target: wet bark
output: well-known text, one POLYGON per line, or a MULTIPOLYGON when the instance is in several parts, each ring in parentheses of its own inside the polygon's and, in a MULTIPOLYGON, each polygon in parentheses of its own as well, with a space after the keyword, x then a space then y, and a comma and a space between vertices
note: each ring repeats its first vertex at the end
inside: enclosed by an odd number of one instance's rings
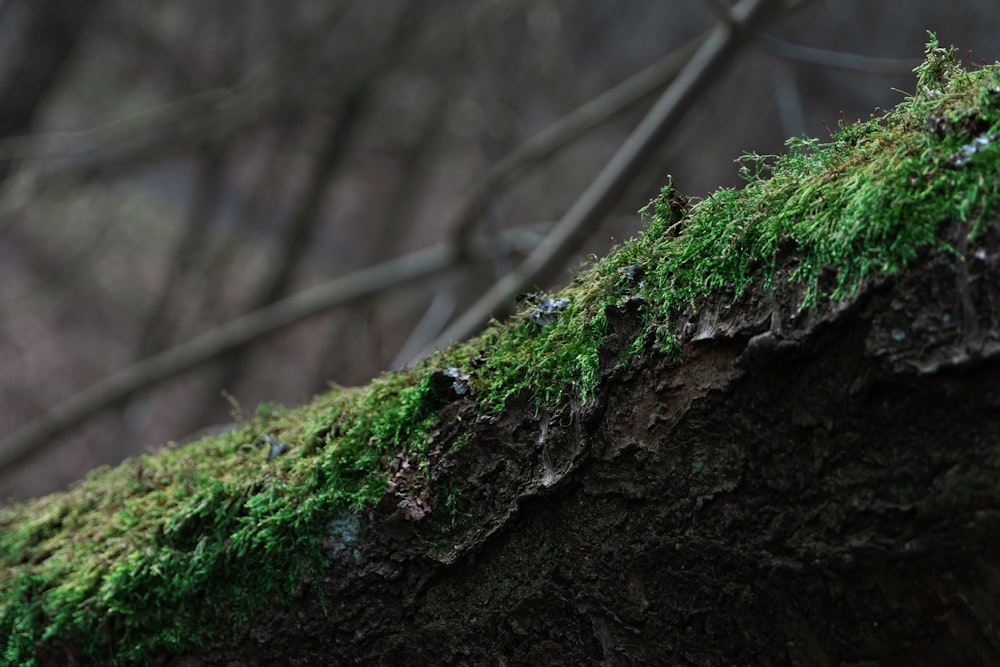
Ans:
POLYGON ((720 295, 675 318, 685 349, 680 363, 656 351, 651 341, 625 370, 610 367, 640 323, 634 311, 610 312, 617 333, 608 342, 609 373, 593 401, 568 400, 556 409, 537 412, 527 396, 498 417, 476 422, 474 439, 453 454, 446 454, 460 430, 455 417, 475 418, 474 398, 458 399, 445 410, 435 484, 421 495, 427 514, 401 499, 413 496, 412 480, 402 470, 379 506, 357 522, 348 517, 330 528, 330 570, 303 584, 293 604, 260 611, 232 642, 209 646, 169 664, 606 665, 1000 665, 1000 349, 1000 225, 995 224, 974 244, 963 243, 965 229, 949 228, 959 253, 927 252, 906 275, 867 282, 852 301, 798 312, 799 287, 750 292, 733 305, 731 295, 720 295), (459 512, 445 508, 446 489, 458 490, 459 512))

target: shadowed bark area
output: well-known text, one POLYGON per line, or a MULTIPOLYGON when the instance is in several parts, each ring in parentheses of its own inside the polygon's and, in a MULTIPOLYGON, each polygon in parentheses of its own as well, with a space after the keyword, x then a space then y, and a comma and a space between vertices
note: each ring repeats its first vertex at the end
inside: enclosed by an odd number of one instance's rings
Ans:
MULTIPOLYGON (((401 462, 389 493, 361 522, 334 522, 327 545, 332 564, 326 574, 304 583, 292 604, 258 611, 233 642, 210 645, 186 657, 163 656, 172 665, 397 664, 541 665, 545 664, 796 665, 987 665, 1000 663, 1000 436, 1000 226, 995 222, 968 248, 961 224, 948 227, 958 254, 927 252, 908 273, 863 284, 855 300, 796 313, 797 288, 779 279, 773 292, 749 292, 733 305, 725 294, 675 321, 685 350, 682 364, 653 352, 652 342, 625 368, 612 373, 591 401, 568 400, 550 413, 518 400, 498 418, 478 422, 471 442, 449 455, 460 418, 475 419, 474 400, 459 397, 443 411, 442 431, 430 447, 443 455, 430 471, 435 481, 422 497, 430 513, 400 499, 413 497, 414 474, 401 462), (442 506, 446 488, 460 501, 455 513, 442 506)), ((638 317, 623 309, 609 314, 615 330, 604 353, 616 360, 639 325, 638 317)), ((67 648, 49 645, 55 665, 67 648)))

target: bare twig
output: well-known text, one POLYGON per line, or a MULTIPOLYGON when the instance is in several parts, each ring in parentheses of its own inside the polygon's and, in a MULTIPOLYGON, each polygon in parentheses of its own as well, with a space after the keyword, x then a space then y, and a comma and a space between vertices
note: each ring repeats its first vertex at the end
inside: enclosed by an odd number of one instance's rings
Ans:
MULTIPOLYGON (((247 188, 247 195, 239 200, 237 207, 231 216, 235 224, 221 225, 210 247, 202 251, 204 267, 211 267, 220 283, 238 280, 246 271, 246 267, 233 265, 254 239, 265 234, 264 227, 273 217, 275 207, 274 194, 287 191, 291 182, 299 176, 288 167, 296 151, 289 149, 302 139, 290 123, 279 122, 268 140, 269 146, 257 172, 253 177, 253 185, 247 188)), ((233 310, 236 306, 225 301, 224 290, 207 290, 192 317, 193 322, 217 322, 227 317, 219 315, 233 310)))
POLYGON ((460 248, 463 239, 472 235, 472 230, 480 212, 488 199, 529 169, 540 164, 543 160, 574 140, 586 131, 612 118, 670 82, 677 74, 707 36, 702 35, 677 49, 623 82, 576 109, 536 134, 495 164, 464 198, 459 207, 449 218, 445 228, 452 229, 460 248))
MULTIPOLYGON (((6 43, 4 65, 0 82, 0 137, 4 138, 29 132, 39 110, 63 72, 72 62, 71 57, 84 31, 83 25, 101 10, 101 2, 81 3, 70 0, 60 0, 46 3, 20 3, 16 6, 6 5, 4 15, 8 41, 13 38, 16 48, 6 43)), ((11 165, 9 160, 0 159, 0 181, 8 175, 11 165)))
MULTIPOLYGON (((293 179, 300 178, 295 172, 286 168, 295 151, 286 150, 300 140, 290 124, 282 122, 278 126, 274 137, 270 139, 271 147, 254 178, 255 185, 249 188, 247 196, 241 200, 231 219, 237 224, 221 225, 212 247, 204 252, 203 267, 210 280, 219 285, 245 282, 246 265, 237 261, 253 243, 252 239, 272 235, 263 228, 272 219, 275 208, 273 198, 276 193, 286 191, 293 179)), ((217 390, 223 384, 228 371, 227 364, 223 363, 204 370, 200 391, 204 394, 189 401, 192 409, 177 416, 175 420, 179 425, 174 432, 192 432, 203 426, 215 414, 217 390)), ((227 301, 224 290, 206 290, 189 321, 214 325, 253 309, 239 306, 231 296, 227 301)), ((189 337, 192 333, 186 332, 180 339, 189 337)))
POLYGON ((456 297, 452 290, 436 292, 424 314, 419 321, 388 368, 395 370, 403 367, 415 360, 428 343, 434 340, 443 329, 453 312, 456 305, 456 297))
MULTIPOLYGON (((360 80, 339 103, 335 119, 322 140, 318 155, 313 163, 306 190, 297 199, 281 236, 278 254, 269 264, 249 301, 248 310, 257 310, 280 299, 287 291, 297 268, 323 218, 321 215, 326 195, 340 167, 346 160, 350 143, 357 134, 373 92, 371 86, 373 78, 360 80)), ((394 17, 392 30, 384 37, 385 45, 379 52, 406 43, 409 34, 419 28, 423 7, 421 3, 410 0, 394 17)), ((223 356, 218 380, 211 389, 213 394, 219 387, 230 388, 236 385, 243 371, 242 350, 236 350, 223 356)))
MULTIPOLYGON (((199 173, 184 228, 174 248, 166 277, 151 300, 152 305, 146 312, 136 344, 134 358, 141 359, 164 349, 176 332, 178 317, 173 303, 184 280, 196 270, 199 264, 200 252, 205 247, 213 212, 217 205, 224 182, 224 176, 228 157, 221 148, 210 147, 202 150, 198 168, 199 173)), ((141 430, 155 400, 152 395, 132 396, 123 407, 117 437, 106 442, 103 453, 107 460, 118 460, 127 455, 135 434, 141 430)), ((201 275, 201 280, 211 285, 212 275, 201 275)))
POLYGON ((438 337, 435 346, 439 348, 472 335, 492 316, 506 307, 517 293, 533 283, 542 282, 572 254, 581 236, 608 212, 620 194, 648 157, 662 142, 693 100, 720 70, 723 64, 735 54, 753 26, 774 3, 767 0, 742 0, 731 11, 731 21, 718 24, 703 42, 688 63, 587 189, 539 245, 518 268, 499 281, 438 337))
POLYGON ((789 65, 780 61, 771 68, 771 74, 774 90, 775 103, 778 110, 784 136, 799 136, 806 128, 802 106, 802 98, 799 92, 797 81, 789 65))
POLYGON ((257 292, 251 299, 251 308, 255 309, 277 300, 284 294, 295 271, 321 219, 320 215, 326 193, 338 168, 346 156, 347 145, 353 135, 367 101, 367 95, 360 90, 347 98, 323 141, 305 192, 297 199, 286 228, 283 232, 278 256, 271 262, 271 270, 265 274, 259 285, 257 292))
POLYGON ((438 86, 424 116, 420 121, 420 130, 415 133, 415 140, 400 151, 395 181, 389 194, 382 202, 377 214, 374 249, 374 261, 382 261, 397 254, 400 240, 405 237, 398 225, 398 219, 408 211, 413 210, 420 204, 417 195, 425 191, 427 182, 433 172, 433 162, 436 151, 440 150, 439 139, 447 126, 441 119, 446 118, 456 98, 456 78, 452 77, 438 86))
MULTIPOLYGON (((105 124, 82 130, 9 137, 0 141, 0 159, 43 159, 100 153, 115 149, 121 154, 115 158, 129 164, 135 155, 158 154, 164 147, 180 144, 183 138, 190 138, 193 143, 223 140, 253 124, 265 115, 275 104, 288 103, 278 95, 285 73, 294 68, 325 40, 342 17, 347 5, 338 5, 333 8, 292 46, 273 59, 257 67, 241 81, 232 86, 202 91, 163 103, 105 124)), ((140 44, 146 45, 150 38, 145 31, 139 31, 140 44)), ((184 80, 191 81, 186 74, 184 80)))
MULTIPOLYGON (((337 306, 341 306, 449 268, 455 263, 455 255, 449 243, 440 244, 318 285, 265 308, 250 313, 166 351, 126 367, 56 406, 40 418, 0 441, 0 471, 27 459, 49 442, 102 410, 114 405, 136 392, 192 369, 224 353, 235 350, 271 333, 337 306)), ((520 228, 504 232, 505 241, 515 247, 525 248, 538 242, 535 233, 520 228)), ((474 245, 474 257, 480 261, 490 257, 483 242, 474 245)))
POLYGON ((227 157, 223 151, 214 147, 201 150, 195 189, 185 224, 168 263, 168 274, 151 300, 152 304, 146 313, 136 347, 135 358, 142 358, 160 350, 167 344, 171 333, 171 325, 176 326, 175 318, 171 317, 171 299, 177 295, 178 287, 196 267, 199 253, 205 246, 214 211, 218 204, 223 188, 227 157))
MULTIPOLYGON (((438 140, 447 125, 441 122, 456 99, 456 77, 450 77, 437 86, 433 99, 420 122, 420 130, 414 133, 416 139, 408 143, 398 154, 398 167, 390 194, 382 199, 377 213, 372 216, 375 222, 373 235, 375 239, 371 263, 378 263, 395 256, 407 230, 400 227, 399 220, 406 218, 406 212, 419 209, 417 196, 426 190, 426 183, 432 173, 435 154, 440 148, 438 140)), ((366 326, 369 317, 354 317, 346 323, 341 317, 327 323, 325 333, 319 337, 324 343, 316 357, 318 361, 304 389, 328 386, 332 369, 328 360, 347 360, 358 356, 344 351, 367 343, 374 350, 380 346, 371 345, 372 337, 359 335, 357 329, 366 326)), ((447 322, 445 321, 429 338, 421 339, 419 350, 436 336, 447 322)), ((365 305, 368 310, 375 308, 378 304, 373 302, 365 305)), ((449 310, 446 320, 452 316, 449 310)))
MULTIPOLYGON (((236 86, 202 92, 157 106, 138 114, 87 130, 13 137, 0 141, 0 159, 39 159, 85 155, 91 158, 81 163, 77 161, 62 170, 71 174, 122 170, 174 146, 224 141, 233 135, 262 123, 273 112, 287 113, 291 105, 282 80, 309 52, 315 41, 307 37, 303 41, 309 48, 299 46, 257 69, 236 86)), ((351 95, 359 86, 370 84, 405 64, 425 64, 459 53, 467 41, 496 27, 528 0, 493 0, 479 4, 461 16, 442 24, 415 44, 379 53, 350 73, 336 79, 322 91, 310 92, 329 99, 331 93, 339 97, 351 95)), ((317 29, 310 34, 328 38, 329 30, 317 29)), ((332 25, 340 18, 336 8, 328 16, 332 25)), ((49 177, 62 175, 56 170, 49 177)))
POLYGON ((871 74, 889 75, 894 74, 910 74, 920 61, 916 59, 907 59, 872 57, 854 53, 833 51, 793 44, 779 39, 767 33, 760 33, 755 40, 767 51, 780 58, 795 62, 833 68, 843 69, 871 74))

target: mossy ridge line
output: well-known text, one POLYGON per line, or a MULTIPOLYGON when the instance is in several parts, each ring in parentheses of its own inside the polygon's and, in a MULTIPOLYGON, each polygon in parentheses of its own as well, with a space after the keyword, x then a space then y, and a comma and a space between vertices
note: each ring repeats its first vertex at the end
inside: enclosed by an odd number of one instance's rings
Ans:
POLYGON ((4 664, 33 664, 36 642, 58 638, 95 660, 109 664, 148 661, 156 651, 188 649, 211 638, 202 619, 207 609, 223 608, 233 615, 233 628, 257 605, 289 596, 307 571, 320 572, 327 562, 322 543, 338 514, 376 502, 387 486, 386 461, 400 454, 423 466, 444 399, 434 379, 435 369, 455 368, 469 375, 469 388, 484 412, 499 412, 513 396, 530 390, 540 406, 558 403, 566 393, 590 397, 600 384, 599 349, 609 332, 606 307, 638 302, 645 327, 629 349, 634 354, 650 334, 667 353, 680 354, 669 316, 714 292, 738 297, 747 290, 772 284, 783 249, 794 248, 797 264, 790 278, 807 286, 801 308, 850 297, 864 278, 905 269, 921 247, 946 247, 937 230, 943 221, 966 223, 972 240, 1000 202, 997 138, 1000 133, 1000 69, 995 65, 967 72, 956 64, 955 49, 941 49, 932 35, 925 62, 917 69, 918 90, 890 112, 839 128, 827 143, 797 137, 784 155, 742 157, 744 188, 721 190, 689 207, 669 185, 644 211, 647 231, 583 272, 571 287, 549 299, 540 296, 507 322, 495 323, 478 338, 438 353, 409 370, 382 376, 362 389, 337 389, 294 411, 266 404, 230 433, 95 472, 73 490, 0 511, 0 646, 4 664), (266 433, 290 449, 269 461, 259 438, 266 433), (820 272, 833 268, 836 280, 820 285, 820 272))

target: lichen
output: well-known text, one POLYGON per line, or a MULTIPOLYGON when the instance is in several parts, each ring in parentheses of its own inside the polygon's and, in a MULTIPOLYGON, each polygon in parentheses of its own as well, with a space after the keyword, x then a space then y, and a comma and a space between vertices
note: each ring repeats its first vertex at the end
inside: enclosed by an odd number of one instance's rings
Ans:
MULTIPOLYGON (((57 639, 99 663, 147 662, 156 652, 189 650, 219 631, 205 616, 225 608, 234 632, 261 604, 289 598, 302 579, 361 547, 365 528, 353 513, 377 502, 391 481, 390 462, 403 459, 418 476, 425 471, 442 409, 453 400, 474 401, 481 415, 497 414, 516 396, 530 396, 542 415, 568 396, 587 401, 603 381, 600 351, 610 335, 609 308, 631 306, 642 320, 641 330, 617 361, 627 365, 646 344, 679 358, 683 352, 670 317, 714 293, 736 300, 749 290, 770 288, 780 278, 803 284, 801 310, 826 300, 848 300, 866 278, 903 271, 924 247, 950 251, 939 232, 942 222, 963 224, 973 239, 999 205, 1000 66, 965 71, 956 63, 955 51, 940 48, 932 34, 925 61, 917 70, 917 90, 891 111, 854 124, 843 123, 826 143, 807 137, 791 139, 783 156, 747 155, 740 159, 745 184, 690 203, 668 185, 644 211, 646 231, 583 271, 569 288, 555 295, 535 295, 509 320, 493 323, 478 338, 439 352, 408 370, 382 376, 361 389, 336 389, 295 410, 265 405, 229 433, 127 461, 116 468, 94 471, 76 489, 0 510, 0 662, 33 665, 37 643, 57 639), (794 255, 791 272, 779 270, 794 255)), ((458 512, 464 505, 454 494, 459 485, 446 481, 435 512, 458 512)), ((468 432, 454 441, 468 443, 468 432)))

